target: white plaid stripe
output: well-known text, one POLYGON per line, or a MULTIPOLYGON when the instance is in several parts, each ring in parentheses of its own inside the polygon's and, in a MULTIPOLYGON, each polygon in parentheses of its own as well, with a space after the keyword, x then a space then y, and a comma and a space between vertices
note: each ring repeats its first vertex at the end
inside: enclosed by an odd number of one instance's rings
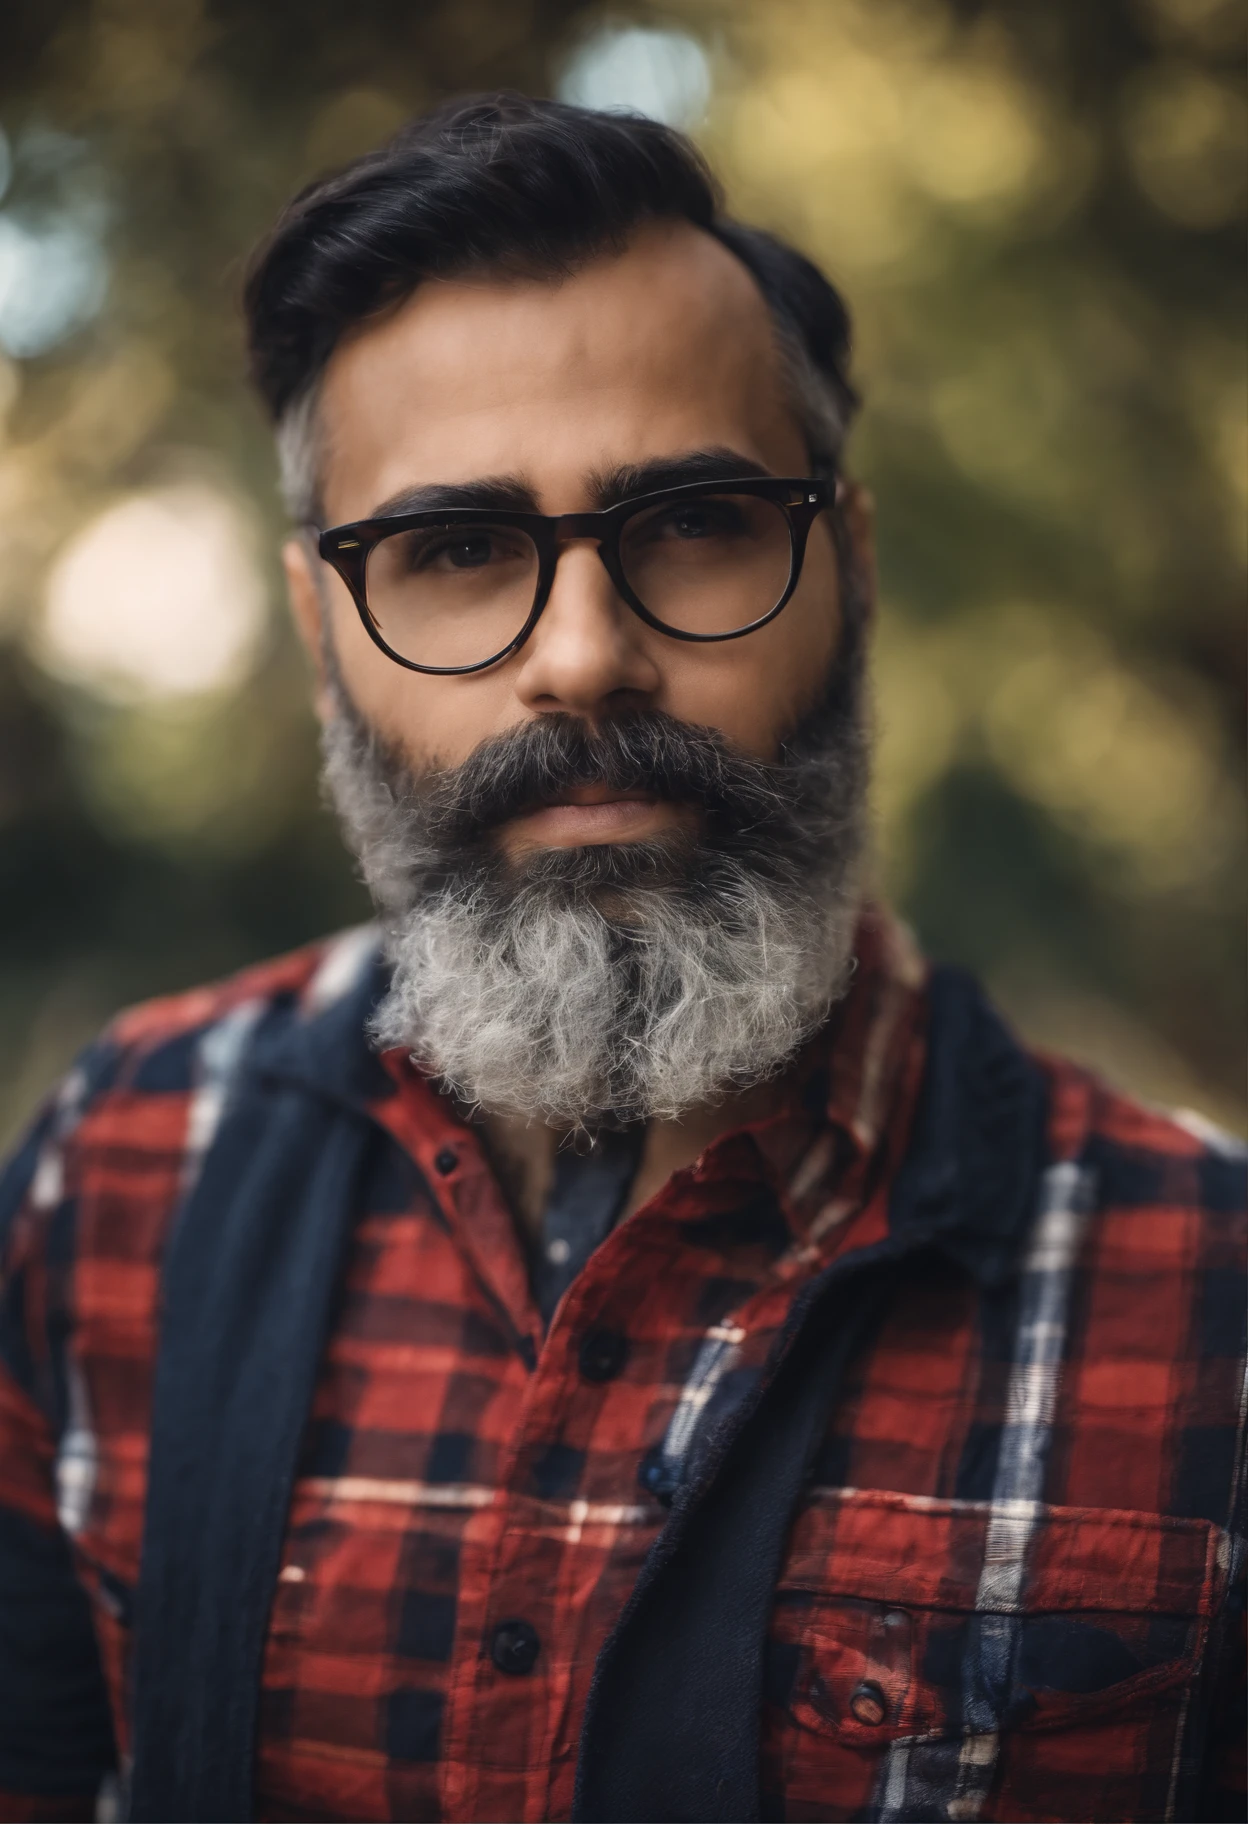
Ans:
POLYGON ((85 1378, 77 1358, 71 1351, 66 1358, 68 1409, 67 1423, 58 1443, 54 1465, 57 1513, 60 1526, 72 1537, 77 1537, 85 1528, 98 1475, 98 1445, 93 1425, 85 1378))
POLYGON ((745 1331, 731 1324, 717 1324, 707 1331, 701 1344, 691 1372, 683 1387, 659 1451, 665 1481, 673 1487, 679 1482, 703 1412, 725 1375, 736 1363, 745 1331))
POLYGON ((984 1551, 963 1677, 963 1738, 954 1761, 948 1743, 904 1741, 893 1744, 882 1768, 877 1815, 883 1824, 899 1824, 918 1813, 968 1821, 978 1819, 991 1786, 998 1756, 998 1706, 1009 1680, 1028 1553, 1038 1513, 1065 1340, 1072 1275, 1095 1190, 1091 1172, 1066 1161, 1050 1168, 1043 1178, 1038 1212, 1022 1268, 1019 1316, 984 1551))
POLYGON ((53 1118, 38 1155, 29 1193, 30 1203, 35 1210, 50 1210, 60 1202, 64 1194, 64 1162, 66 1146, 83 1116, 89 1085, 88 1073, 80 1066, 76 1066, 67 1073, 57 1093, 53 1118))
MULTIPOLYGON (((197 1085, 190 1099, 183 1167, 184 1186, 193 1181, 215 1134, 250 1032, 266 1004, 260 999, 242 1003, 204 1033, 197 1048, 197 1085)), ((99 1454, 85 1378, 71 1348, 66 1357, 67 1421, 58 1443, 53 1467, 59 1525, 73 1538, 80 1534, 86 1525, 97 1480, 99 1454)), ((87 1080, 84 1071, 71 1071, 59 1094, 55 1121, 36 1168, 31 1194, 35 1207, 50 1208, 63 1196, 63 1150, 81 1115, 87 1080)))
MULTIPOLYGON (((85 1380, 72 1348, 66 1352, 67 1423, 58 1441, 53 1473, 59 1523, 73 1537, 84 1529, 95 1489, 98 1470, 98 1444, 93 1428, 85 1380)), ((53 1210, 65 1196, 65 1159, 67 1145, 84 1115, 89 1088, 89 1074, 79 1065, 68 1072, 58 1091, 53 1119, 38 1156, 29 1194, 32 1208, 43 1211, 53 1210)))
MULTIPOLYGON (((202 1034, 196 1052, 196 1085, 189 1104, 183 1170, 184 1191, 197 1179, 204 1159, 215 1138, 252 1031, 269 1004, 263 997, 242 1001, 202 1034)), ((352 991, 375 954, 379 940, 376 926, 369 924, 347 930, 326 945, 318 967, 304 991, 301 1004, 304 1017, 316 1016, 352 991)))
POLYGON ((260 998, 242 1002, 204 1032, 198 1043, 195 1069, 196 1085, 189 1102, 183 1164, 183 1188, 188 1190, 197 1178, 204 1159, 216 1135, 249 1038, 267 1003, 260 998))
POLYGON ((1223 1129, 1196 1111, 1188 1108, 1161 1111, 1203 1145, 1221 1157, 1240 1162, 1248 1158, 1248 1146, 1243 1139, 1223 1129))
POLYGON ((322 1012, 352 991, 379 948, 381 938, 378 926, 372 922, 342 932, 328 943, 316 970, 304 991, 301 1005, 305 1017, 312 1017, 322 1012))

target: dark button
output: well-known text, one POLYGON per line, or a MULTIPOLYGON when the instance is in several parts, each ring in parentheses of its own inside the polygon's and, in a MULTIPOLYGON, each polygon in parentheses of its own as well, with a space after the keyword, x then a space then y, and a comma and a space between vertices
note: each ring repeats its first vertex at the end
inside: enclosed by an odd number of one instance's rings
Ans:
POLYGON ((453 1149, 448 1147, 441 1150, 436 1156, 434 1162, 436 1170, 442 1175, 448 1175, 454 1170, 458 1163, 458 1153, 453 1149))
POLYGON ((579 1364, 581 1375, 590 1382, 606 1382, 616 1377, 623 1368, 628 1352, 628 1339, 618 1332, 605 1328, 596 1328, 588 1331, 582 1339, 579 1349, 579 1364))
POLYGON ((641 1485, 663 1506, 670 1507, 678 1484, 671 1467, 665 1458, 661 1446, 657 1445, 648 1450, 639 1465, 638 1478, 641 1485))
POLYGON ((534 1628, 522 1618, 502 1622, 494 1631, 491 1642, 491 1656, 494 1664, 501 1671, 510 1675, 523 1675, 531 1671, 540 1653, 540 1640, 534 1628))
POLYGON ((849 1708, 854 1719, 864 1725, 874 1727, 883 1723, 887 1717, 888 1709, 886 1696, 879 1684, 869 1680, 858 1683, 850 1697, 849 1708))

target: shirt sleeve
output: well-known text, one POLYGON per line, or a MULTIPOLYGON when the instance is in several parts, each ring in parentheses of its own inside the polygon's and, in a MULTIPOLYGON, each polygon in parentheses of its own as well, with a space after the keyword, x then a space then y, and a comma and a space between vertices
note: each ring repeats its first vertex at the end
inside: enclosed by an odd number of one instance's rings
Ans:
POLYGON ((66 1132, 86 1093, 87 1078, 79 1070, 32 1127, 0 1176, 0 1819, 93 1819, 100 1782, 115 1764, 112 1723, 88 1599, 74 1569, 69 1541, 57 1518, 55 1465, 59 1392, 64 1383, 65 1328, 48 1293, 51 1280, 65 1284, 68 1261, 55 1257, 73 1225, 66 1217, 62 1164, 66 1132))

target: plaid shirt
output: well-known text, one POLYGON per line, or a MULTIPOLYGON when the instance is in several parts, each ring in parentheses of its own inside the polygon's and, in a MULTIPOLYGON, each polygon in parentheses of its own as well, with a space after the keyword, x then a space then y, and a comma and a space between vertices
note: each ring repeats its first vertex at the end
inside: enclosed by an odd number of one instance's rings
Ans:
MULTIPOLYGON (((662 1499, 725 1385, 765 1366, 795 1299, 814 1274, 887 1235, 890 1189, 905 1153, 925 1058, 926 975, 895 925, 864 920, 854 987, 805 1057, 792 1098, 777 1117, 723 1136, 601 1245, 542 1333, 515 1227, 477 1135, 399 1053, 385 1053, 368 1110, 373 1129, 289 1508, 262 1658, 253 1814, 266 1819, 546 1819, 570 1815, 578 1740, 596 1660, 669 1516, 662 1499)), ((1235 1816, 1234 1587, 1243 1562, 1233 1506, 1243 1435, 1243 1171, 1233 1145, 1118 1098, 1070 1064, 1047 1060, 1049 1169, 1019 1257, 1003 1272, 961 1243, 904 1262, 837 1395, 783 1552, 766 1645, 761 1757, 763 1816, 781 1818, 1149 1819, 1235 1816)), ((315 1027, 359 978, 373 940, 359 933, 121 1017, 67 1078, 10 1166, 0 1203, 0 1615, 0 1817, 90 1817, 96 1782, 130 1747, 133 1597, 139 1576, 163 1259, 170 1233, 217 1130, 251 1032, 280 1018, 315 1027)))

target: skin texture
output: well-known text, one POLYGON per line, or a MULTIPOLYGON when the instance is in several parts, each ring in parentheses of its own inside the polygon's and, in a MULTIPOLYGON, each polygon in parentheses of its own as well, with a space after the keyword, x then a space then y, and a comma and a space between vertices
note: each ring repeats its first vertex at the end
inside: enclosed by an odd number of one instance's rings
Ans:
MULTIPOLYGON (((786 393, 771 318, 750 274, 721 244, 687 224, 652 224, 638 233, 623 253, 595 260, 569 279, 553 282, 475 276, 423 284, 410 298, 339 345, 326 370, 320 404, 326 525, 392 512, 394 499, 413 487, 507 477, 545 514, 591 511, 603 505, 602 481, 624 467, 724 450, 777 476, 804 476, 810 459, 786 393)), ((462 762, 482 740, 554 712, 596 722, 628 708, 652 708, 720 731, 750 755, 770 759, 793 724, 815 701, 837 650, 841 623, 835 557, 825 517, 813 526, 800 586, 777 620, 745 639, 704 646, 686 645, 646 626, 617 595, 591 541, 565 545, 549 603, 524 647, 484 673, 443 678, 411 672, 393 663, 368 638, 344 584, 296 538, 284 550, 292 611, 313 663, 321 670, 321 616, 325 612, 347 690, 370 723, 419 770, 462 762)), ((655 797, 619 799, 587 787, 560 805, 514 821, 498 834, 504 850, 644 839, 672 828, 689 813, 655 797)), ((768 1111, 778 1086, 765 1085, 673 1123, 652 1123, 631 1205, 637 1206, 720 1132, 768 1111)), ((557 1135, 492 1117, 486 1135, 523 1218, 541 1218, 557 1135)), ((851 489, 847 514, 861 556, 869 563, 869 504, 851 489)), ((319 708, 329 711, 322 675, 319 708)))

